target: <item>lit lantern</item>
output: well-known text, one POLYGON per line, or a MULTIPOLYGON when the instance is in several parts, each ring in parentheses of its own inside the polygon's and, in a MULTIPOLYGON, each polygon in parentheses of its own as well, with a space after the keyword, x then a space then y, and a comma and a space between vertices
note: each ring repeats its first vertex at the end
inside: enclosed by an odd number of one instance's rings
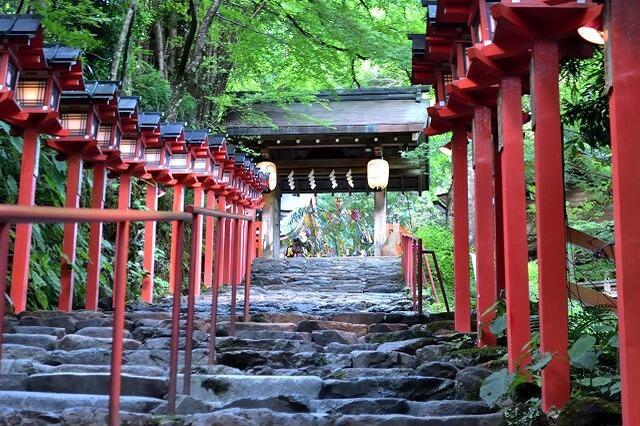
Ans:
POLYGON ((272 162, 264 161, 257 164, 258 169, 262 172, 268 174, 268 188, 270 192, 276 189, 277 183, 277 169, 276 165, 272 162))
POLYGON ((372 189, 382 190, 386 188, 388 184, 389 178, 389 164, 386 160, 382 159, 373 159, 368 162, 367 169, 367 178, 368 186, 372 189))
POLYGON ((605 39, 603 29, 602 18, 600 14, 593 21, 579 28, 578 32, 581 37, 592 44, 601 45, 605 45, 605 39))
POLYGON ((201 182, 212 176, 213 170, 213 162, 212 154, 209 148, 209 136, 207 130, 190 130, 185 133, 185 139, 191 153, 192 163, 192 171, 201 182))

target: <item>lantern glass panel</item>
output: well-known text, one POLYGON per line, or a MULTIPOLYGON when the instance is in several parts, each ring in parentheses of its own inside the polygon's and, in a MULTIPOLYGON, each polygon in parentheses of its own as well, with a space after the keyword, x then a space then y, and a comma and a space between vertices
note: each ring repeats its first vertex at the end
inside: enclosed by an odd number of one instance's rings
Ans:
POLYGON ((110 148, 112 144, 112 125, 100 125, 98 129, 97 138, 98 146, 101 148, 110 148))
POLYGON ((221 165, 214 162, 212 173, 215 180, 221 179, 220 178, 221 165))
POLYGON ((170 163, 170 169, 173 170, 188 170, 188 155, 185 153, 177 153, 179 154, 174 154, 171 156, 170 163))
POLYGON ((69 136, 85 136, 87 133, 87 123, 88 113, 84 112, 79 113, 63 113, 61 116, 62 123, 64 128, 68 131, 69 136))
POLYGON ((231 182, 231 178, 232 172, 229 170, 224 170, 223 173, 222 178, 222 182, 226 184, 232 183, 231 182))
POLYGON ((147 165, 151 165, 160 166, 161 164, 161 149, 159 148, 148 148, 145 152, 144 158, 147 165))
POLYGON ((23 107, 43 107, 45 104, 46 80, 20 80, 17 85, 16 98, 19 104, 23 107))
POLYGON ((120 152, 122 158, 131 159, 135 158, 136 156, 137 140, 133 139, 123 139, 120 143, 120 152))
POLYGON ((491 6, 500 2, 496 1, 487 1, 486 4, 486 15, 489 21, 488 23, 489 31, 489 35, 490 39, 493 39, 493 37, 496 27, 496 22, 492 15, 490 10, 491 6))
POLYGON ((5 77, 4 85, 10 89, 10 90, 14 90, 17 78, 17 71, 15 66, 11 60, 9 58, 8 62, 5 77))
POLYGON ((57 87, 53 85, 51 90, 51 94, 50 98, 49 105, 53 110, 57 109, 60 96, 60 92, 57 87))
POLYGON ((193 161, 193 168, 194 172, 202 173, 206 173, 208 171, 207 168, 207 159, 205 158, 195 158, 193 161))
POLYGON ((118 149, 120 147, 121 141, 121 135, 122 137, 120 130, 116 126, 115 131, 115 137, 113 140, 113 147, 114 149, 118 149))

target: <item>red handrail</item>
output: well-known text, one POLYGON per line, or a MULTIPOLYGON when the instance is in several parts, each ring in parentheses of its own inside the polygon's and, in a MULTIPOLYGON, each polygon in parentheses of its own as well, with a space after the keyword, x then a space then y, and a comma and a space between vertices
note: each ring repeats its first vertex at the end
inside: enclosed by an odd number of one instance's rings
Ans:
MULTIPOLYGON (((0 319, 4 318, 6 311, 6 273, 8 268, 9 240, 9 230, 12 225, 20 223, 94 223, 107 222, 118 223, 116 239, 121 247, 128 245, 128 230, 131 222, 176 222, 179 230, 177 242, 175 246, 176 254, 181 254, 183 250, 183 238, 185 221, 192 225, 201 223, 200 216, 212 217, 217 221, 237 221, 238 238, 234 238, 235 249, 238 256, 234 267, 236 271, 232 286, 235 294, 237 284, 245 273, 244 321, 248 320, 249 304, 250 268, 255 256, 255 239, 250 237, 255 235, 255 215, 243 215, 187 206, 184 212, 171 212, 107 209, 44 207, 39 206, 33 207, 6 205, 0 205, 0 319), (245 249, 246 253, 242 253, 241 222, 247 222, 248 245, 245 249)), ((128 255, 128 252, 116 253, 113 295, 114 304, 111 364, 109 394, 109 425, 119 425, 120 395, 125 313, 125 300, 127 276, 127 260, 118 257, 128 255)), ((174 413, 176 404, 180 322, 180 292, 177 288, 173 295, 168 394, 168 407, 170 415, 174 413)), ((186 339, 184 363, 184 382, 183 393, 189 394, 192 356, 192 340, 194 325, 196 284, 196 273, 191 269, 189 276, 189 283, 187 303, 186 339)), ((215 360, 215 329, 219 280, 220 275, 216 272, 212 295, 212 321, 210 333, 210 346, 213 352, 209 362, 215 360)), ((215 227, 215 252, 221 252, 223 240, 219 222, 215 227)), ((191 255, 195 257, 198 232, 193 232, 190 247, 191 255)), ((174 265, 177 282, 182 282, 182 265, 180 261, 174 265)), ((0 320, 0 361, 2 358, 2 341, 4 321, 0 320)), ((231 321, 235 326, 235 313, 232 309, 231 321)), ((222 266, 217 261, 215 267, 219 270, 222 266)))

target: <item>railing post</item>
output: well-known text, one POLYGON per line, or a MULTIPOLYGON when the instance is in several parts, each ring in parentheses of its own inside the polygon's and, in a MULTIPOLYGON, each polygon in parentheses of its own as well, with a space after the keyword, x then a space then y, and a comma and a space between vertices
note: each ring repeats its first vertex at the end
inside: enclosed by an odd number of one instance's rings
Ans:
POLYGON ((245 289, 244 294, 244 310, 243 321, 248 323, 249 319, 250 299, 251 276, 252 264, 255 255, 256 235, 256 222, 255 218, 247 223, 247 243, 248 247, 246 255, 245 289))
MULTIPOLYGON (((175 250, 178 237, 178 226, 177 222, 173 222, 171 228, 171 242, 170 263, 169 292, 172 293, 176 290, 179 294, 181 290, 182 280, 178 280, 175 271, 177 270, 176 265, 182 265, 183 253, 180 251, 175 250)), ((173 212, 182 212, 184 209, 184 187, 180 182, 173 187, 173 204, 172 208, 173 212)))
MULTIPOLYGON (((214 243, 214 228, 215 218, 211 216, 206 216, 204 220, 205 224, 204 235, 205 233, 204 258, 204 276, 203 283, 204 287, 208 288, 212 287, 213 279, 214 243)), ((212 190, 208 190, 206 196, 206 207, 208 210, 212 210, 216 209, 216 203, 215 192, 212 190)))
MULTIPOLYGON (((143 268, 149 273, 143 277, 141 295, 142 300, 148 303, 153 303, 154 274, 155 258, 156 236, 156 221, 150 221, 144 223, 144 247, 143 268)), ((146 207, 148 211, 156 211, 158 202, 158 186, 154 183, 148 183, 146 186, 146 207)))
MULTIPOLYGON (((234 235, 232 249, 233 253, 232 260, 231 290, 230 319, 230 336, 236 336, 237 308, 237 290, 241 275, 239 266, 241 262, 242 254, 241 252, 242 248, 242 222, 238 219, 232 219, 233 225, 232 229, 234 235)), ((236 209, 235 213, 239 213, 240 209, 236 209)))
MULTIPOLYGON (((214 280, 217 286, 220 287, 225 283, 225 268, 230 254, 229 249, 228 229, 230 226, 230 221, 224 218, 219 218, 216 224, 221 230, 219 235, 216 229, 216 245, 214 259, 214 280)), ((218 203, 218 210, 222 212, 226 212, 226 197, 220 196, 217 201, 218 203)))
POLYGON ((116 251, 116 257, 115 262, 116 268, 114 280, 113 297, 114 309, 113 313, 112 344, 111 363, 109 393, 109 425, 116 426, 120 424, 120 417, 121 373, 123 349, 123 343, 125 320, 125 302, 127 278, 127 268, 129 229, 130 223, 127 221, 117 223, 116 245, 121 248, 116 251))
POLYGON ((210 326, 209 349, 209 365, 215 364, 216 358, 216 342, 217 310, 218 306, 219 290, 222 277, 221 270, 223 266, 221 261, 222 257, 225 232, 225 224, 226 220, 223 218, 218 218, 215 227, 215 256, 213 276, 214 280, 212 284, 212 292, 211 315, 210 326))
MULTIPOLYGON (((89 244, 88 261, 87 282, 85 304, 85 309, 90 310, 96 310, 98 305, 101 265, 101 253, 103 233, 103 222, 90 223, 89 244)), ((104 205, 106 188, 106 172, 104 163, 98 163, 93 166, 92 178, 93 182, 91 201, 91 207, 95 209, 103 209, 104 205)))
MULTIPOLYGON (((58 309, 64 312, 68 312, 72 310, 73 301, 74 275, 73 265, 76 259, 77 223, 64 223, 62 250, 62 255, 60 285, 60 292, 58 304, 58 309)), ((75 153, 70 155, 67 161, 67 180, 65 200, 65 208, 79 208, 83 166, 80 154, 75 153)))
MULTIPOLYGON (((200 271, 195 267, 190 267, 189 282, 187 300, 187 316, 186 323, 185 344, 183 380, 183 392, 186 396, 190 394, 190 383, 192 358, 194 321, 195 309, 195 298, 197 293, 196 286, 199 285, 198 275, 200 271)), ((201 233, 202 217, 198 214, 192 214, 191 231, 190 256, 191 260, 198 256, 198 247, 201 240, 201 233)))
MULTIPOLYGON (((179 349, 180 311, 181 293, 179 288, 173 292, 172 303, 172 320, 170 350, 169 375, 168 388, 168 414, 174 414, 176 405, 177 380, 179 349)), ((176 255, 182 254, 183 249, 184 225, 184 221, 175 221, 176 226, 172 226, 172 242, 172 250, 176 252, 176 255)), ((170 266, 174 269, 173 274, 177 282, 182 282, 182 265, 179 263, 175 263, 170 266)))
MULTIPOLYGON (((14 253, 12 265, 11 298, 16 313, 23 312, 26 308, 26 299, 27 295, 31 249, 32 229, 32 223, 16 224, 14 247, 14 253)), ((20 174, 18 201, 19 206, 34 206, 36 180, 38 173, 38 159, 40 151, 39 135, 37 130, 33 128, 24 129, 20 174)))
POLYGON ((10 223, 0 223, 0 366, 2 361, 2 350, 4 326, 4 320, 6 313, 6 300, 5 296, 6 292, 6 276, 8 263, 9 243, 9 237, 10 223))
POLYGON ((422 240, 418 239, 416 243, 416 250, 417 274, 418 298, 418 312, 421 316, 423 312, 423 276, 422 253, 423 252, 422 245, 422 240))
MULTIPOLYGON (((195 296, 199 296, 200 294, 202 282, 202 237, 203 219, 201 215, 195 215, 193 219, 199 223, 193 225, 192 230, 198 233, 195 238, 195 245, 193 248, 191 258, 191 267, 194 271, 194 286, 195 296)), ((194 188, 194 206, 201 209, 204 205, 204 191, 201 185, 194 188)))

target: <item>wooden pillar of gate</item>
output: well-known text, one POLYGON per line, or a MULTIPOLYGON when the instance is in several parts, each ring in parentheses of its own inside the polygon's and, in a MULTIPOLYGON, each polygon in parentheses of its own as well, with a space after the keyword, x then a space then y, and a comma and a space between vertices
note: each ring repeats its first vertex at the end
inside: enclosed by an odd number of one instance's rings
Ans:
MULTIPOLYGON (((103 233, 103 223, 90 223, 88 259, 87 282, 85 304, 85 309, 90 310, 96 310, 98 305, 101 267, 101 253, 103 233)), ((92 179, 93 183, 91 199, 91 207, 95 209, 103 209, 104 207, 106 188, 106 169, 104 163, 100 163, 93 166, 92 175, 92 179)))
POLYGON ((524 162, 524 147, 522 125, 522 90, 520 77, 504 77, 501 81, 498 109, 498 115, 500 130, 500 141, 503 149, 501 161, 504 251, 507 318, 508 365, 511 372, 528 364, 528 358, 525 354, 527 345, 530 339, 530 318, 528 276, 528 254, 526 220, 526 204, 524 162))
MULTIPOLYGON (((192 233, 194 229, 197 234, 195 238, 194 257, 191 261, 191 267, 194 268, 194 288, 195 296, 199 296, 200 294, 202 283, 202 252, 203 248, 202 241, 203 220, 202 215, 197 215, 192 225, 192 233)), ((204 190, 201 185, 194 187, 194 206, 201 209, 204 205, 204 190)))
POLYGON ((497 340, 488 327, 495 316, 496 286, 495 241, 494 166, 494 150, 492 137, 491 116, 491 110, 487 107, 476 107, 474 111, 473 126, 474 165, 476 238, 476 274, 477 310, 478 346, 494 346, 497 340))
MULTIPOLYGON (((212 287, 213 279, 214 246, 214 227, 215 219, 208 215, 205 219, 205 228, 204 232, 205 236, 204 255, 204 274, 203 283, 204 287, 208 288, 212 287)), ((206 192, 206 208, 213 211, 216 207, 216 202, 215 193, 212 189, 206 192)))
POLYGON ((538 267, 540 334, 540 352, 554 354, 552 361, 542 370, 542 406, 545 411, 562 408, 570 399, 570 385, 568 348, 568 320, 566 262, 566 247, 565 228, 563 154, 559 98, 559 52, 557 41, 538 41, 534 44, 531 77, 532 98, 535 138, 534 142, 535 158, 537 255, 538 267))
MULTIPOLYGON (((175 265, 182 262, 182 253, 177 252, 176 247, 179 236, 178 235, 179 227, 176 221, 171 223, 171 240, 170 263, 169 293, 176 291, 180 292, 182 283, 177 281, 177 278, 175 272, 175 265)), ((184 193, 185 189, 183 184, 179 183, 173 186, 173 204, 172 208, 173 212, 180 212, 184 211, 184 193)))
MULTIPOLYGON (((148 303, 153 303, 153 297, 154 280, 155 258, 156 236, 156 221, 150 221, 144 223, 144 243, 143 268, 147 273, 142 280, 142 287, 141 296, 142 300, 148 303)), ((148 211, 156 211, 158 203, 158 186, 154 183, 148 183, 146 187, 146 207, 148 211)))
MULTIPOLYGON (((77 223, 65 223, 63 230, 62 255, 63 257, 61 264, 60 291, 58 305, 58 309, 64 312, 68 312, 72 311, 74 286, 74 272, 73 268, 76 258, 76 252, 77 234, 78 228, 77 223)), ((80 197, 83 165, 80 154, 74 153, 69 156, 67 160, 67 182, 65 198, 65 208, 78 208, 80 203, 80 197)))
POLYGON ((640 391, 640 304, 640 222, 637 215, 640 208, 640 192, 637 185, 640 180, 640 146, 638 142, 640 123, 637 113, 640 109, 640 56, 636 53, 640 42, 640 9, 636 1, 628 0, 608 1, 605 27, 607 36, 608 68, 607 73, 611 87, 609 99, 612 153, 614 219, 616 275, 618 294, 618 313, 619 321, 621 390, 623 423, 627 425, 640 424, 640 405, 636 402, 640 391))
POLYGON ((454 286, 455 308, 455 330, 462 332, 471 332, 471 326, 469 251, 469 236, 468 185, 467 150, 467 137, 465 128, 456 128, 453 133, 453 137, 451 142, 452 150, 453 184, 453 222, 454 244, 454 286))
MULTIPOLYGON (((10 297, 14 307, 15 313, 23 312, 26 308, 31 248, 32 224, 17 224, 15 230, 14 253, 13 259, 10 297)), ((37 130, 32 128, 24 129, 19 183, 18 206, 33 206, 35 201, 36 180, 38 172, 38 159, 40 151, 39 134, 37 130)))

